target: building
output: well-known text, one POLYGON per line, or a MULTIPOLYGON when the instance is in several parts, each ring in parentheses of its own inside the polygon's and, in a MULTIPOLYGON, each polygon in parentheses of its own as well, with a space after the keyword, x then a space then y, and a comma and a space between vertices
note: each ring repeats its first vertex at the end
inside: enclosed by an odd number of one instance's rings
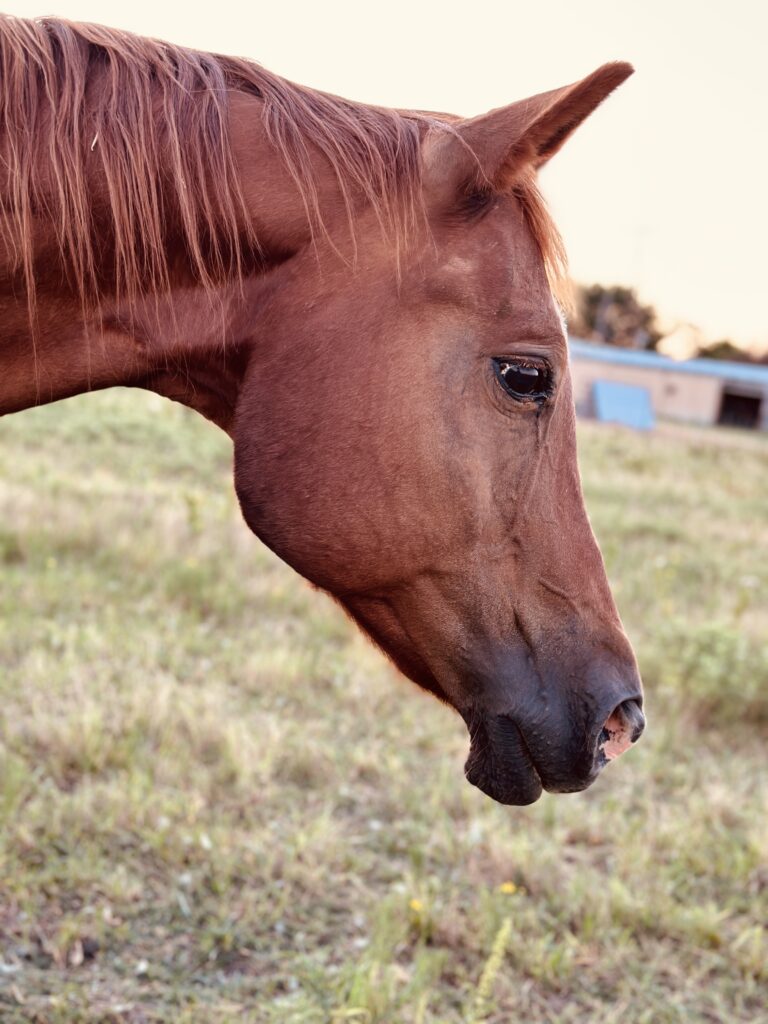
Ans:
POLYGON ((575 338, 570 338, 571 366, 577 412, 587 416, 595 415, 595 383, 608 382, 646 390, 654 414, 661 418, 703 425, 718 424, 768 430, 768 366, 704 359, 676 361, 656 353, 589 343, 575 338))

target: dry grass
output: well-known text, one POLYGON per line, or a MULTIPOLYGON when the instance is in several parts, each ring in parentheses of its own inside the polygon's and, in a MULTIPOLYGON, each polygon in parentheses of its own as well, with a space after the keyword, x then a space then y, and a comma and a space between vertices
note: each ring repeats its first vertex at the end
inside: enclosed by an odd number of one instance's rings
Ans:
POLYGON ((415 1024, 756 1022, 768 1020, 767 634, 768 446, 764 437, 713 445, 711 432, 668 432, 649 438, 589 425, 580 431, 589 506, 649 689, 650 729, 642 744, 580 797, 548 797, 526 810, 497 807, 461 780, 466 739, 459 719, 394 676, 327 599, 310 591, 246 532, 231 494, 228 441, 186 411, 143 395, 112 392, 5 419, 0 428, 0 1015, 5 1024, 93 1022, 415 1024))

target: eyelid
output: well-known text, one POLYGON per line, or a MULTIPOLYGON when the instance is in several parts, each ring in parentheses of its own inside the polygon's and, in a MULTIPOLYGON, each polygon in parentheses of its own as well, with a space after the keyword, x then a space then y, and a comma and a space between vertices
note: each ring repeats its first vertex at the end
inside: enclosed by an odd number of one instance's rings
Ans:
POLYGON ((494 361, 507 367, 512 366, 520 366, 537 369, 541 369, 550 370, 549 362, 544 357, 532 356, 521 356, 495 357, 494 361))
POLYGON ((523 361, 513 360, 508 361, 504 360, 499 360, 499 367, 502 374, 514 366, 515 368, 524 372, 537 373, 543 371, 548 372, 548 368, 546 365, 538 366, 523 361))

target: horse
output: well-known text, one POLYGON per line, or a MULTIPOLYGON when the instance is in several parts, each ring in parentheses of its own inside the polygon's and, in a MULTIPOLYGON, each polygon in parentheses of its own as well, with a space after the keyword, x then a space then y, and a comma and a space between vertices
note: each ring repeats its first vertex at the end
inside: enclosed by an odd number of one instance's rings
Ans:
POLYGON ((583 120, 633 71, 627 63, 607 63, 579 81, 471 118, 361 104, 292 83, 248 60, 200 52, 103 27, 55 19, 27 20, 4 16, 0 22, 0 415, 115 385, 148 389, 194 409, 226 432, 233 441, 235 488, 246 523, 257 536, 308 581, 329 594, 405 676, 460 713, 469 731, 466 778, 496 801, 523 806, 547 792, 580 791, 638 738, 644 726, 642 686, 634 654, 616 609, 581 493, 565 324, 557 297, 566 272, 562 242, 537 185, 537 174, 583 120))

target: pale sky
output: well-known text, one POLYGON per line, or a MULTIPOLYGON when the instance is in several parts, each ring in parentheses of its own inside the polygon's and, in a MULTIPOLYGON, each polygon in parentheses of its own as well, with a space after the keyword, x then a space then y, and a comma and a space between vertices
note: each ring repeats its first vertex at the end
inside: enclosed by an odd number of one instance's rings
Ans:
POLYGON ((607 60, 622 59, 635 63, 636 74, 590 118, 542 173, 543 185, 567 242, 573 276, 580 281, 631 284, 670 321, 681 319, 700 325, 713 340, 722 336, 768 348, 768 313, 763 295, 768 275, 768 3, 760 0, 525 0, 453 2, 392 0, 373 5, 345 0, 248 0, 247 4, 220 0, 207 4, 102 0, 44 0, 40 2, 5 2, 3 11, 28 17, 46 14, 104 23, 203 49, 251 57, 288 78, 356 99, 387 105, 442 110, 470 115, 576 80, 607 60))

